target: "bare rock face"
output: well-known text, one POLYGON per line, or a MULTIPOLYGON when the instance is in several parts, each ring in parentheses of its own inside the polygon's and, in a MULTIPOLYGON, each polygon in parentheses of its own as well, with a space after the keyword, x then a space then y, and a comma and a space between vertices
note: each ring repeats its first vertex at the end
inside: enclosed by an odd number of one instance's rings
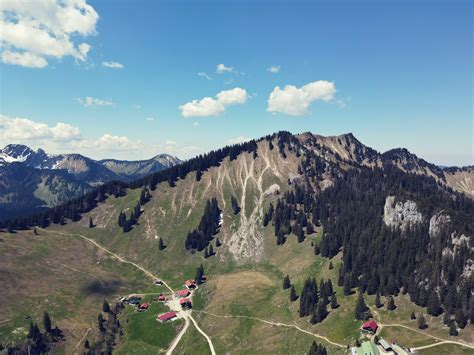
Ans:
POLYGON ((409 225, 414 224, 421 223, 423 220, 423 216, 418 210, 417 204, 414 201, 408 200, 404 202, 395 202, 395 196, 387 196, 384 208, 384 223, 388 226, 399 228, 403 230, 407 228, 409 225))
POLYGON ((438 236, 440 232, 442 227, 450 223, 451 219, 449 215, 445 214, 441 211, 433 215, 430 220, 429 229, 429 234, 431 238, 438 236))

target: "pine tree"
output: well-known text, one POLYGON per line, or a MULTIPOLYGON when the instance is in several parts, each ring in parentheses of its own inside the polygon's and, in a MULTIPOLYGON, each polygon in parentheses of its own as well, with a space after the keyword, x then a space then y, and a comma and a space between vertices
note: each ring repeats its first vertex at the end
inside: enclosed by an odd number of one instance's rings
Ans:
POLYGON ((329 270, 332 270, 334 267, 332 261, 330 261, 329 264, 329 270))
POLYGON ((453 320, 453 322, 451 322, 449 329, 449 335, 452 336, 457 336, 459 334, 456 326, 456 324, 453 320))
POLYGON ((204 269, 202 263, 196 270, 195 280, 198 285, 199 285, 203 283, 204 269))
POLYGON ((292 284, 290 292, 290 301, 293 302, 297 300, 298 298, 298 297, 295 290, 294 286, 292 284))
POLYGON ((89 339, 86 339, 84 344, 84 348, 86 349, 90 349, 90 344, 88 340, 89 339))
POLYGON ((467 321, 463 311, 462 307, 461 307, 457 309, 455 313, 455 320, 459 327, 459 328, 464 329, 467 324, 467 321))
POLYGON ((346 296, 348 296, 352 294, 351 279, 349 274, 346 274, 344 278, 343 289, 343 294, 346 296))
POLYGON ((315 255, 319 255, 320 253, 320 248, 318 244, 315 244, 314 247, 314 253, 315 255))
POLYGON ((237 199, 233 196, 231 198, 231 207, 232 209, 234 214, 237 215, 240 211, 241 210, 239 206, 238 205, 237 199))
POLYGON ((377 293, 376 296, 375 300, 375 304, 376 308, 380 308, 384 305, 381 303, 380 294, 381 293, 377 293))
POLYGON ((363 295, 360 291, 359 293, 355 309, 355 318, 359 320, 364 320, 368 319, 368 313, 369 309, 366 305, 363 295))
POLYGON ((331 298, 331 308, 333 309, 337 309, 339 306, 336 296, 336 294, 334 293, 332 293, 331 298))
POLYGON ((44 328, 47 333, 51 333, 52 328, 51 319, 48 313, 49 312, 44 312, 43 317, 43 324, 44 328))
POLYGON ((159 239, 159 250, 164 250, 166 247, 166 245, 165 245, 163 240, 161 236, 159 239))
POLYGON ((414 312, 412 312, 410 316, 411 321, 412 320, 415 320, 416 318, 416 316, 414 312))
POLYGON ((423 330, 427 328, 427 324, 424 316, 421 312, 418 317, 418 325, 419 329, 423 330))
POLYGON ((91 215, 89 218, 89 228, 93 228, 94 226, 94 224, 91 215))
POLYGON ((215 254, 213 248, 212 244, 209 245, 209 250, 208 254, 209 256, 213 256, 215 254))
POLYGON ((391 311, 396 309, 396 307, 393 296, 389 296, 388 300, 387 309, 391 311))
POLYGON ((101 312, 98 316, 98 328, 100 333, 104 333, 105 331, 104 324, 103 326, 104 320, 104 318, 101 312))
POLYGON ((430 293, 428 300, 427 307, 427 313, 433 316, 437 316, 441 314, 443 310, 442 310, 437 293, 433 290, 430 293))
POLYGON ((110 312, 110 307, 108 302, 106 302, 108 301, 104 299, 102 307, 102 311, 108 313, 110 312))
POLYGON ((216 242, 215 243, 216 247, 220 247, 222 245, 219 239, 220 238, 216 238, 216 242))
POLYGON ((38 235, 38 232, 36 227, 34 227, 33 231, 35 236, 38 235))
POLYGON ((209 252, 207 246, 204 250, 204 257, 205 259, 209 257, 209 252))
POLYGON ((319 345, 314 341, 313 340, 309 353, 309 355, 328 355, 327 350, 323 345, 319 345))
POLYGON ((291 287, 291 284, 290 280, 289 275, 286 275, 283 281, 283 289, 287 289, 291 287))

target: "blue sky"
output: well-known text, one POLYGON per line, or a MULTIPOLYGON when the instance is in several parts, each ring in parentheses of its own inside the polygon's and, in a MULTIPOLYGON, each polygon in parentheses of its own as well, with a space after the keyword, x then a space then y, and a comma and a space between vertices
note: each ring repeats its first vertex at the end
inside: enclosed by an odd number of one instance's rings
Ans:
POLYGON ((140 160, 164 151, 185 158, 240 140, 259 137, 280 130, 288 130, 295 133, 307 131, 325 135, 333 135, 351 132, 365 144, 381 151, 403 146, 431 162, 447 165, 473 165, 473 60, 473 6, 471 1, 331 1, 119 1, 115 0, 87 1, 87 8, 79 0, 72 10, 80 9, 82 15, 63 21, 61 4, 51 8, 46 14, 20 1, 8 4, 3 17, 11 24, 27 23, 33 18, 51 28, 47 34, 59 43, 39 45, 42 34, 30 27, 32 37, 39 36, 34 44, 21 37, 15 27, 3 34, 2 43, 0 122, 0 145, 16 142, 44 148, 52 152, 78 152, 97 158, 109 157, 140 160), (123 68, 113 68, 104 66, 104 62, 118 62, 123 68), (219 64, 225 65, 222 74, 216 71, 219 64), (91 48, 79 47, 86 42, 91 48))

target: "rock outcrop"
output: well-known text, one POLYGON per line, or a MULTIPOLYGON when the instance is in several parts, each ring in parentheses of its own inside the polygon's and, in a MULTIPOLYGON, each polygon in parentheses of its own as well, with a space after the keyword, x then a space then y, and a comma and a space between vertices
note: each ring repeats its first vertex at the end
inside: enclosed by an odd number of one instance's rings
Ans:
POLYGON ((418 207, 416 202, 409 200, 402 202, 396 202, 395 196, 387 196, 385 203, 383 220, 386 225, 404 230, 409 226, 413 224, 417 224, 422 222, 423 218, 422 214, 418 211, 418 207))

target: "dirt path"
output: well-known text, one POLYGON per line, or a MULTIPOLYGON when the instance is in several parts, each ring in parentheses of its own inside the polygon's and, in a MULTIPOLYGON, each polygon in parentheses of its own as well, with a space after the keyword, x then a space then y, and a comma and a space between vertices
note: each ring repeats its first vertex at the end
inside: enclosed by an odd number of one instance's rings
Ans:
POLYGON ((168 349, 166 353, 166 355, 171 355, 180 341, 183 336, 187 330, 189 326, 190 322, 188 317, 185 318, 185 324, 184 326, 175 338, 172 343, 168 349))
POLYGON ((399 324, 390 324, 378 323, 379 326, 384 327, 399 327, 407 329, 413 332, 415 332, 437 340, 438 340, 438 342, 433 344, 416 348, 413 348, 414 350, 427 348, 439 345, 442 343, 447 343, 454 344, 474 349, 474 345, 470 345, 470 344, 458 341, 447 340, 442 338, 440 338, 422 331, 413 328, 405 325, 399 324))
POLYGON ((74 353, 76 354, 80 354, 82 352, 78 352, 77 350, 81 344, 83 344, 88 334, 92 329, 93 328, 88 328, 85 332, 81 339, 79 340, 74 349, 74 353))
POLYGON ((222 318, 241 318, 250 319, 262 322, 270 325, 290 328, 294 328, 302 332, 323 340, 332 345, 342 348, 346 348, 346 345, 340 344, 332 341, 325 336, 313 333, 302 328, 295 324, 288 324, 279 322, 275 322, 262 319, 256 317, 237 315, 219 315, 204 311, 197 311, 193 310, 193 312, 206 314, 212 316, 222 318))
MULTIPOLYGON (((162 280, 163 283, 173 295, 173 297, 170 308, 177 313, 179 318, 183 318, 185 321, 185 325, 178 335, 176 337, 167 351, 167 354, 171 354, 174 350, 189 326, 189 319, 191 320, 196 328, 206 339, 209 345, 212 355, 216 355, 212 341, 208 335, 200 328, 195 320, 190 313, 190 311, 182 311, 178 299, 174 297, 175 292, 166 282, 162 280)), ((62 235, 79 237, 95 246, 99 249, 112 256, 121 262, 129 264, 140 270, 150 277, 155 280, 160 278, 141 266, 133 262, 127 260, 115 253, 107 249, 92 239, 80 234, 59 232, 57 231, 48 231, 39 227, 38 229, 43 231, 62 235)))

